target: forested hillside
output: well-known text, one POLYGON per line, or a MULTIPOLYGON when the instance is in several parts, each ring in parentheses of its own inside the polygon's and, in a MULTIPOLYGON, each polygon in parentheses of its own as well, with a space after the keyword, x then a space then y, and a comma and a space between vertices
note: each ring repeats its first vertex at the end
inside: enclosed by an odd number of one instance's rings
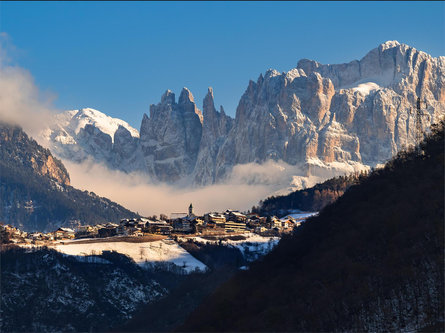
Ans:
POLYGON ((360 183, 360 180, 367 176, 365 172, 342 176, 329 179, 324 182, 303 190, 298 190, 286 195, 276 196, 272 196, 260 202, 258 207, 253 207, 251 211, 260 213, 262 215, 284 215, 293 210, 310 211, 318 211, 337 200, 351 186, 360 183))
POLYGON ((153 275, 137 266, 130 258, 115 252, 107 252, 99 256, 82 257, 66 256, 53 250, 45 249, 31 251, 11 246, 8 250, 1 249, 1 281, 2 291, 0 295, 2 315, 0 326, 1 332, 83 332, 105 330, 130 318, 141 305, 156 301, 168 292, 153 275))
POLYGON ((178 331, 379 331, 420 330, 443 331, 444 311, 444 123, 442 122, 422 145, 420 155, 413 151, 400 153, 383 168, 373 172, 357 186, 352 186, 335 203, 324 208, 317 217, 311 218, 290 237, 283 239, 277 247, 261 261, 253 264, 249 270, 238 274, 222 286, 200 306, 178 331))
POLYGON ((91 192, 78 190, 69 185, 69 176, 62 162, 53 157, 50 151, 40 146, 37 142, 30 138, 18 127, 8 125, 0 122, 0 222, 8 223, 27 231, 48 231, 63 225, 67 226, 74 221, 92 224, 109 221, 117 221, 122 218, 136 216, 136 214, 109 200, 98 196, 91 192))

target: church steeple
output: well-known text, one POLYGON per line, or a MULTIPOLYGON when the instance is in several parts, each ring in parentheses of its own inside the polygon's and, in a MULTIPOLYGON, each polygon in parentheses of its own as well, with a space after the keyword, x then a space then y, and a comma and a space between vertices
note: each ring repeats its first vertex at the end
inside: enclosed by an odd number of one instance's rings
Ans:
POLYGON ((192 202, 189 207, 189 215, 188 213, 189 217, 195 214, 193 214, 193 209, 192 202))

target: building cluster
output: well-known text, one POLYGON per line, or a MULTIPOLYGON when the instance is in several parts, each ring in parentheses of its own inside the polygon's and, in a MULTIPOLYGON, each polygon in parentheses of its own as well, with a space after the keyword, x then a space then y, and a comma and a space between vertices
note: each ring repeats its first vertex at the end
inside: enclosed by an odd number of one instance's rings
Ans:
POLYGON ((32 233, 23 231, 10 225, 4 225, 0 223, 0 232, 3 243, 5 239, 6 241, 12 243, 28 243, 37 244, 42 243, 46 241, 50 241, 68 239, 75 239, 75 230, 68 228, 59 228, 55 231, 46 233, 40 232, 34 232, 32 233))
POLYGON ((252 232, 263 235, 277 235, 291 231, 303 223, 305 219, 296 219, 289 215, 280 219, 275 216, 262 217, 255 213, 245 214, 235 210, 227 210, 223 212, 213 212, 198 216, 194 214, 192 204, 190 204, 188 213, 172 213, 169 219, 143 218, 122 219, 119 224, 110 222, 105 224, 89 225, 78 225, 74 230, 70 228, 59 228, 55 231, 47 233, 36 232, 32 233, 27 233, 8 225, 0 225, 0 232, 7 235, 11 242, 19 243, 34 243, 59 240, 90 238, 101 238, 117 236, 143 236, 155 234, 163 235, 180 234, 191 234, 210 235, 252 232))
POLYGON ((112 223, 108 223, 94 226, 86 225, 79 227, 76 233, 76 238, 87 238, 98 237, 100 238, 118 236, 143 236, 149 234, 161 234, 166 235, 171 234, 173 228, 167 221, 143 218, 134 218, 130 219, 122 219, 119 224, 112 223))
POLYGON ((181 217, 180 214, 172 215, 172 220, 173 232, 205 234, 238 233, 242 233, 247 231, 265 235, 276 235, 282 233, 290 232, 294 227, 298 227, 304 222, 303 219, 296 219, 291 216, 287 216, 280 219, 275 216, 264 217, 254 213, 248 214, 244 214, 238 211, 229 209, 224 212, 215 212, 207 213, 202 216, 197 216, 193 214, 193 207, 190 205, 188 214, 181 217))

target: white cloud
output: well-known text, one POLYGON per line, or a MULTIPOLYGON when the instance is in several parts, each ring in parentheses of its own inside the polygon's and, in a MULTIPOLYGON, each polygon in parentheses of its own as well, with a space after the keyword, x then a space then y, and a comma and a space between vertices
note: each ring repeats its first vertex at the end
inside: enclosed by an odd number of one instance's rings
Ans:
POLYGON ((127 174, 120 171, 110 170, 103 165, 89 161, 80 163, 64 162, 70 173, 73 186, 85 190, 92 191, 99 195, 104 196, 123 205, 129 209, 136 211, 143 215, 148 215, 164 213, 168 215, 175 212, 186 212, 189 204, 193 203, 196 212, 200 214, 212 211, 221 211, 229 208, 243 210, 249 209, 259 201, 267 196, 271 191, 271 185, 256 185, 238 184, 231 182, 226 184, 212 185, 200 188, 186 187, 180 188, 168 185, 150 184, 146 176, 135 173, 127 174))
POLYGON ((7 34, 3 32, 0 35, 0 120, 6 122, 19 125, 30 135, 36 136, 46 122, 50 119, 53 109, 51 106, 51 99, 43 97, 36 86, 30 73, 26 70, 16 65, 13 65, 8 55, 8 51, 13 49, 7 34))
MULTIPOLYGON (((203 187, 177 186, 162 184, 152 184, 146 175, 139 173, 127 173, 109 169, 103 165, 89 160, 82 163, 63 161, 70 173, 72 185, 83 190, 88 190, 117 202, 132 210, 144 215, 148 215, 164 213, 168 215, 175 212, 186 212, 188 206, 192 202, 197 213, 201 214, 212 211, 222 211, 229 208, 244 211, 271 195, 285 194, 292 190, 312 186, 326 178, 345 173, 343 169, 331 170, 328 177, 325 173, 308 177, 301 168, 287 164, 281 161, 268 161, 262 164, 252 163, 235 166, 229 178, 222 184, 216 184, 203 187)), ((322 173, 327 170, 321 169, 322 173)))

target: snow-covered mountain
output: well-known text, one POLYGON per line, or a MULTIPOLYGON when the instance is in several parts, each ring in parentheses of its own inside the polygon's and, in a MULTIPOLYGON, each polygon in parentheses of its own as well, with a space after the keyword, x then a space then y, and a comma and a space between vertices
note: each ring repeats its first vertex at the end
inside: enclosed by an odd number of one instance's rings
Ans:
POLYGON ((128 152, 136 144, 139 137, 139 132, 123 120, 111 117, 97 110, 88 108, 77 110, 71 110, 55 115, 52 123, 42 133, 43 140, 48 143, 50 149, 59 157, 77 162, 80 162, 88 158, 92 158, 97 161, 105 162, 114 168, 125 170, 123 160, 128 159, 128 152))
MULTIPOLYGON (((276 161, 287 168, 287 181, 302 185, 310 177, 326 178, 375 166, 390 158, 399 150, 415 143, 415 108, 417 96, 421 97, 425 115, 421 121, 424 131, 445 114, 445 57, 435 58, 410 46, 389 40, 372 50, 360 60, 338 65, 324 65, 312 60, 301 59, 295 68, 282 73, 270 69, 256 81, 250 82, 237 107, 235 120, 215 109, 211 87, 204 99, 202 112, 198 108, 190 91, 184 87, 177 102, 174 93, 169 90, 163 95, 159 104, 150 106, 150 116, 144 115, 139 136, 137 131, 121 120, 110 118, 95 110, 69 111, 57 117, 55 123, 44 134, 50 140, 53 151, 60 157, 80 161, 90 156, 114 168, 126 171, 143 171, 153 180, 173 183, 185 180, 200 185, 222 182, 231 176, 233 170, 251 162, 261 164, 271 160, 276 161)), ((253 183, 259 178, 246 180, 253 183)))
MULTIPOLYGON (((112 139, 119 126, 126 128, 130 132, 133 137, 139 137, 139 132, 124 121, 119 119, 108 116, 97 110, 88 108, 77 110, 70 110, 56 116, 59 127, 65 130, 68 134, 76 136, 79 135, 80 131, 85 128, 86 125, 91 125, 97 128, 104 133, 109 135, 112 139)), ((63 137, 57 137, 57 141, 63 142, 63 137)))

